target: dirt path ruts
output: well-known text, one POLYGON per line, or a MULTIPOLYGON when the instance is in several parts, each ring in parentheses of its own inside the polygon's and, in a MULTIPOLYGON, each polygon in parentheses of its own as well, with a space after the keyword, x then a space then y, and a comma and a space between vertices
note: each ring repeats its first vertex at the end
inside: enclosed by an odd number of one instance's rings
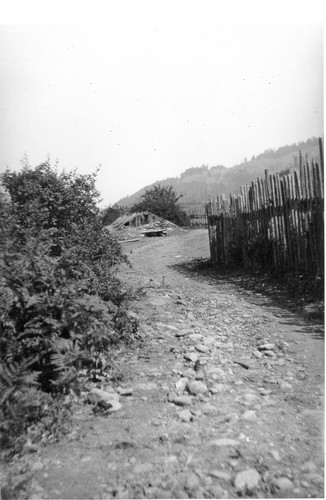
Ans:
POLYGON ((320 330, 320 326, 306 323, 284 309, 273 307, 266 297, 244 291, 226 282, 182 275, 170 266, 183 260, 208 256, 207 231, 193 231, 163 238, 148 239, 124 245, 133 265, 131 269, 124 267, 121 271, 124 280, 138 292, 132 308, 140 320, 140 330, 146 339, 143 348, 121 353, 121 370, 124 376, 120 386, 133 389, 132 396, 121 396, 122 410, 108 416, 93 415, 91 406, 81 403, 75 410, 76 429, 65 441, 39 449, 33 457, 33 480, 25 498, 231 498, 239 496, 268 497, 323 497, 323 432, 324 351, 323 340, 313 332, 320 330), (272 344, 263 349, 262 344, 272 344))

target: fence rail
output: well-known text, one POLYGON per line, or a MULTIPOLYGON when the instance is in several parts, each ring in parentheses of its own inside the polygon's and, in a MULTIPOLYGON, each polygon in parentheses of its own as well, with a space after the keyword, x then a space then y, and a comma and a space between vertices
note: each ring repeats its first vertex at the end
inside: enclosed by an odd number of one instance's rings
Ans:
POLYGON ((206 204, 210 245, 211 259, 218 264, 231 265, 237 264, 246 267, 261 267, 271 269, 283 268, 289 270, 323 272, 324 254, 324 178, 322 149, 320 140, 320 163, 313 161, 303 162, 300 154, 299 171, 294 171, 284 176, 277 174, 269 174, 265 170, 265 176, 241 188, 240 195, 218 196, 206 204))

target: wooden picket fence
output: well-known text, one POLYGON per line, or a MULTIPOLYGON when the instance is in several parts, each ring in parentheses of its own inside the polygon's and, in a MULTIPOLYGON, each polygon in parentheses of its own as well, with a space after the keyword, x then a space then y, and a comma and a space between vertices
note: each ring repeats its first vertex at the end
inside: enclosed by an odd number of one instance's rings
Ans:
POLYGON ((208 227, 208 223, 206 209, 205 205, 201 206, 203 207, 196 207, 196 209, 192 210, 189 215, 190 224, 190 228, 195 229, 199 229, 206 228, 208 227))
POLYGON ((324 252, 324 176, 322 143, 320 139, 320 162, 308 161, 303 162, 300 154, 299 172, 295 170, 284 176, 277 174, 269 174, 265 170, 265 178, 259 178, 254 182, 241 188, 240 195, 230 195, 227 199, 223 196, 218 196, 206 204, 211 257, 212 261, 220 265, 239 265, 243 267, 257 267, 273 270, 278 269, 298 271, 310 271, 323 274, 324 252))

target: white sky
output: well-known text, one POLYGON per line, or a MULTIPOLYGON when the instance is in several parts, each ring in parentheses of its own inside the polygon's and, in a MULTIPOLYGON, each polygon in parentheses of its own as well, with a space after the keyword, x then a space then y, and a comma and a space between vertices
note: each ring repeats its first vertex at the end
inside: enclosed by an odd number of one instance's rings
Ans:
POLYGON ((102 193, 104 206, 153 182, 179 174, 187 168, 194 166, 222 164, 229 167, 265 150, 323 135, 323 23, 321 2, 289 2, 290 11, 283 9, 287 2, 241 2, 182 1, 122 1, 101 3, 78 2, 73 10, 72 3, 53 2, 50 9, 44 11, 44 0, 35 11, 17 7, 17 2, 12 0, 10 12, 0 28, 0 173, 6 168, 19 169, 22 156, 26 153, 32 166, 41 163, 49 154, 53 163, 58 157, 60 166, 69 170, 77 167, 80 173, 92 172, 101 163, 98 186, 102 193))

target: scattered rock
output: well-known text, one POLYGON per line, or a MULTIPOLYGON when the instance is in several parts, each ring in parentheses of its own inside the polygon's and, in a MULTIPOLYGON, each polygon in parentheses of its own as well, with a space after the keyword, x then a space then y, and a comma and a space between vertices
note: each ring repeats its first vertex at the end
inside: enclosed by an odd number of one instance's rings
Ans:
POLYGON ((280 461, 280 456, 278 451, 273 449, 269 451, 271 452, 270 453, 273 458, 278 462, 280 461))
POLYGON ((114 413, 122 409, 122 406, 120 402, 118 401, 113 400, 111 401, 101 402, 104 406, 106 408, 106 412, 103 414, 109 414, 114 413))
POLYGON ((213 378, 216 377, 215 379, 224 379, 226 376, 225 372, 220 368, 215 366, 209 366, 205 368, 205 372, 206 376, 213 378))
POLYGON ((313 472, 317 470, 317 467, 315 463, 311 461, 307 461, 309 462, 305 462, 301 467, 302 471, 305 472, 313 472))
POLYGON ((168 395, 168 401, 170 402, 174 402, 174 400, 177 396, 178 397, 176 392, 175 391, 171 391, 168 395))
POLYGON ((133 389, 131 388, 120 388, 119 393, 120 396, 132 396, 133 392, 133 389))
POLYGON ((185 389, 188 382, 189 382, 187 378, 183 377, 185 378, 181 378, 177 381, 176 381, 175 385, 178 392, 183 392, 185 389))
POLYGON ((255 394, 250 392, 243 394, 243 400, 249 403, 253 403, 259 400, 259 396, 258 396, 255 394))
POLYGON ((264 353, 265 356, 270 357, 276 357, 277 355, 274 351, 270 350, 265 350, 264 353))
POLYGON ((192 330, 190 329, 183 329, 178 331, 177 331, 175 335, 175 336, 179 338, 184 337, 192 333, 192 330))
POLYGON ((194 363, 199 359, 199 354, 193 352, 189 352, 185 354, 184 357, 187 361, 190 361, 194 363))
POLYGON ((212 414, 217 412, 217 408, 213 405, 208 403, 201 407, 201 410, 203 414, 212 414))
POLYGON ((272 481, 272 484, 276 490, 283 492, 291 490, 293 490, 294 486, 294 484, 289 478, 285 477, 279 477, 281 478, 277 478, 272 481))
POLYGON ((198 380, 193 381, 187 383, 187 389, 189 393, 194 395, 203 394, 207 393, 208 389, 205 383, 202 382, 198 380))
POLYGON ((282 382, 280 385, 280 389, 283 391, 287 391, 292 389, 292 385, 290 383, 286 382, 282 382))
POLYGON ((263 388, 259 388, 258 391, 260 395, 266 396, 271 394, 272 392, 272 390, 263 388))
POLYGON ((258 350, 261 351, 267 351, 274 350, 275 348, 275 344, 271 343, 264 343, 266 344, 262 344, 258 346, 258 350))
POLYGON ((241 415, 241 419, 247 421, 255 421, 257 418, 255 411, 249 410, 247 411, 246 411, 241 415))
POLYGON ((203 344, 199 344, 195 346, 195 348, 198 352, 203 353, 208 353, 209 351, 209 347, 206 345, 203 344))
POLYGON ((192 419, 192 413, 187 409, 178 412, 178 417, 182 420, 180 421, 186 422, 190 422, 192 419))
POLYGON ((260 474, 254 469, 249 469, 242 471, 237 474, 234 481, 234 485, 237 491, 241 491, 252 490, 258 486, 260 481, 260 474))
POLYGON ((220 479, 226 481, 231 481, 232 477, 232 474, 226 471, 216 469, 209 471, 209 475, 215 478, 220 479))
POLYGON ((100 403, 104 404, 107 403, 109 404, 114 401, 118 401, 119 400, 119 396, 117 393, 104 391, 100 389, 96 388, 92 388, 89 392, 87 396, 88 403, 89 402, 93 404, 100 403))
POLYGON ((191 397, 184 395, 185 396, 181 395, 182 396, 177 396, 173 399, 173 403, 179 406, 188 406, 192 404, 192 401, 191 397))
POLYGON ((255 351, 253 352, 253 356, 254 356, 259 359, 260 358, 262 358, 263 354, 259 351, 255 351))
POLYGON ((251 361, 245 360, 241 360, 237 359, 233 361, 234 363, 239 365, 243 368, 249 370, 247 369, 252 368, 252 366, 250 362, 251 361))
POLYGON ((188 378, 192 378, 196 376, 197 375, 196 371, 191 368, 186 369, 183 373, 183 376, 188 378))

